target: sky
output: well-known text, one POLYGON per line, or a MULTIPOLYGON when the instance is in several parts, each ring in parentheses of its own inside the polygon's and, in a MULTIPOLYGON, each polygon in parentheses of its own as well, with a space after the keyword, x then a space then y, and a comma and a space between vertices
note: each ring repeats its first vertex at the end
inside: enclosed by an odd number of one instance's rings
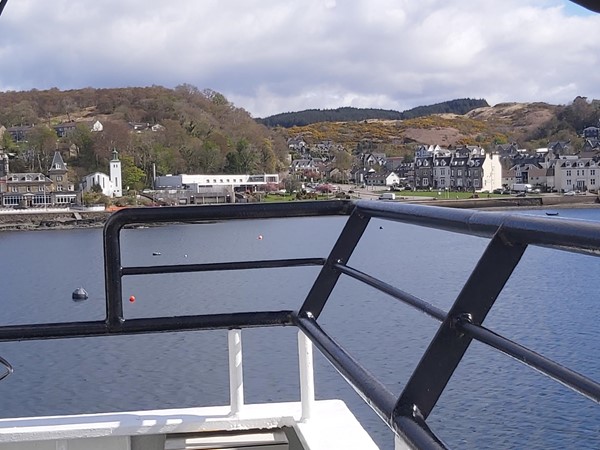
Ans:
POLYGON ((9 0, 0 19, 0 91, 126 87, 159 85, 170 88, 186 84, 223 93, 235 106, 244 108, 254 117, 313 108, 326 109, 348 106, 402 110, 459 98, 484 98, 492 105, 505 102, 543 102, 568 105, 577 95, 600 100, 600 16, 565 0, 144 0, 9 0))

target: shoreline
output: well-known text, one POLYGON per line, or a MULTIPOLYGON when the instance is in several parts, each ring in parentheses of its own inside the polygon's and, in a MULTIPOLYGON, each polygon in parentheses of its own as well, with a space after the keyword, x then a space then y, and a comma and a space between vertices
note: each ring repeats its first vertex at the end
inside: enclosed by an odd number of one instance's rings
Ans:
MULTIPOLYGON (((0 212, 0 231, 28 231, 81 229, 90 228, 102 228, 106 220, 113 213, 109 211, 96 211, 32 212, 18 212, 0 212)), ((553 197, 495 198, 456 200, 405 200, 404 203, 461 208, 478 209, 490 211, 528 209, 562 209, 585 208, 600 208, 600 203, 598 197, 594 196, 566 197, 554 196, 553 197)))

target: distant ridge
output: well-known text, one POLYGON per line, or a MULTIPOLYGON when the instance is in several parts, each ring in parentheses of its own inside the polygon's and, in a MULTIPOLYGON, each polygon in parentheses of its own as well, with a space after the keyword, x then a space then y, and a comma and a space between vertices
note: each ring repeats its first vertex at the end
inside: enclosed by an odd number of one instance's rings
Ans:
POLYGON ((259 123, 271 127, 281 126, 287 128, 295 126, 304 126, 321 122, 354 122, 372 119, 387 120, 404 120, 433 114, 450 113, 462 115, 474 109, 489 106, 486 100, 464 98, 438 103, 433 105, 416 107, 402 112, 391 110, 368 108, 343 107, 335 109, 312 109, 296 112, 281 113, 264 118, 255 119, 259 123))

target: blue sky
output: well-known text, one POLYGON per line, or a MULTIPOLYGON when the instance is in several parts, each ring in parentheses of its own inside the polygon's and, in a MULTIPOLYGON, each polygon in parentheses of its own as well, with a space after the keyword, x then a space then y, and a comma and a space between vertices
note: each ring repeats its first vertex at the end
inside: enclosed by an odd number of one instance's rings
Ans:
POLYGON ((0 90, 66 89, 162 85, 170 88, 185 83, 222 92, 232 103, 249 111, 255 117, 310 108, 334 108, 342 106, 386 108, 400 110, 462 97, 485 98, 489 103, 538 101, 565 105, 578 96, 600 99, 600 16, 564 0, 174 0, 170 2, 155 0, 10 0, 0 20, 0 90))
POLYGON ((565 0, 561 0, 561 2, 564 6, 565 11, 568 15, 587 16, 595 14, 595 13, 572 2, 565 0))

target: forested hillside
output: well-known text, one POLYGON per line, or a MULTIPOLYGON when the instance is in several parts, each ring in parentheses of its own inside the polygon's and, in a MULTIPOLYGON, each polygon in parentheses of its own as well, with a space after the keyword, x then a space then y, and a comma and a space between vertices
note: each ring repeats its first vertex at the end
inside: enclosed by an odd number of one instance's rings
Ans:
POLYGON ((474 109, 489 106, 485 99, 477 100, 468 98, 449 101, 427 106, 421 106, 401 112, 390 110, 346 107, 334 109, 312 109, 296 112, 283 113, 256 120, 258 122, 271 127, 279 126, 287 128, 297 126, 303 126, 323 122, 354 122, 368 120, 400 120, 420 117, 435 114, 449 113, 462 115, 474 109))
POLYGON ((38 91, 0 93, 0 126, 36 125, 28 135, 27 142, 17 143, 12 141, 9 133, 3 133, 0 148, 17 156, 11 160, 11 171, 38 171, 46 173, 56 148, 77 148, 77 153, 66 161, 76 177, 98 170, 106 171, 113 147, 118 150, 124 167, 124 176, 129 173, 132 187, 148 185, 154 165, 158 175, 170 173, 238 173, 261 172, 272 173, 286 168, 287 147, 283 138, 262 125, 256 123, 245 110, 236 107, 218 92, 207 90, 201 91, 189 84, 172 89, 157 86, 144 88, 98 89, 90 88, 63 92, 57 89, 38 91), (65 137, 58 139, 54 127, 63 122, 74 122, 79 125, 65 137), (104 127, 102 133, 91 132, 88 123, 99 120, 104 127), (143 131, 133 131, 133 123, 149 124, 143 131), (161 125, 152 132, 151 125, 161 125))

